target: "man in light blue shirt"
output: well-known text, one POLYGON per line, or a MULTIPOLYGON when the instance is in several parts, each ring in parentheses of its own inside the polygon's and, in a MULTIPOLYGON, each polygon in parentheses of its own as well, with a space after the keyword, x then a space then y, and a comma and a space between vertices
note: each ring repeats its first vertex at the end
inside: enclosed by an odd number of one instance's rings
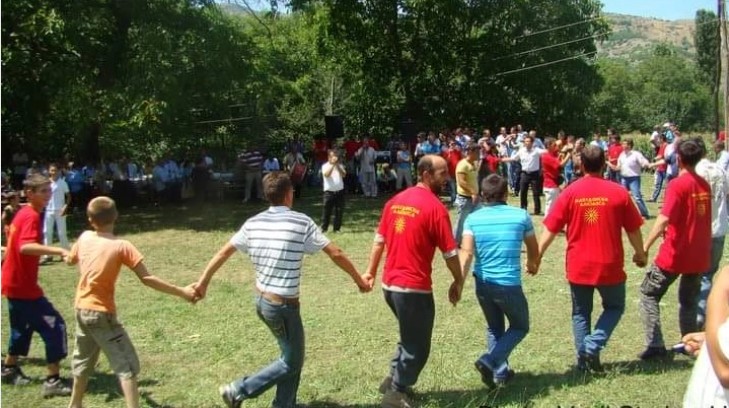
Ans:
POLYGON ((475 255, 474 275, 476 283, 476 295, 488 325, 487 335, 488 349, 475 363, 477 370, 481 373, 482 381, 489 387, 506 384, 514 375, 507 362, 509 355, 527 334, 529 329, 529 318, 528 305, 521 286, 521 270, 520 257, 522 242, 527 246, 527 273, 534 275, 538 270, 538 245, 531 219, 525 210, 507 205, 508 183, 504 178, 496 174, 491 174, 481 182, 481 197, 485 202, 484 207, 470 214, 465 220, 461 247, 461 265, 465 275, 475 255), (509 322, 509 329, 505 328, 505 317, 509 322))

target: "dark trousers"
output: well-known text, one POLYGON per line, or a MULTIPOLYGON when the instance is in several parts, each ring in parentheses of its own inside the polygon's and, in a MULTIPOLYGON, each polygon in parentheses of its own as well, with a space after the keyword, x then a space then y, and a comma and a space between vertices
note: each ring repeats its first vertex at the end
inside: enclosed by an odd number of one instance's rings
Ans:
POLYGON ((520 187, 520 196, 521 208, 526 210, 528 206, 528 202, 527 195, 529 186, 531 186, 534 202, 534 213, 541 213, 541 202, 540 198, 541 190, 541 172, 539 171, 529 172, 523 171, 521 172, 520 187))
POLYGON ((400 337, 395 354, 391 361, 390 374, 393 378, 392 386, 395 391, 404 392, 407 387, 413 386, 416 382, 429 357, 435 312, 434 299, 432 293, 405 293, 383 290, 386 302, 398 320, 400 337))
POLYGON ((321 225, 322 231, 327 231, 332 214, 334 214, 333 229, 335 232, 340 230, 342 222, 342 218, 344 206, 344 189, 336 192, 326 191, 324 193, 323 203, 324 205, 321 225))
POLYGON ((46 361, 50 364, 59 362, 67 356, 66 328, 65 321, 59 313, 44 296, 35 300, 15 299, 8 299, 8 306, 10 321, 10 330, 8 354, 12 356, 27 356, 29 351, 33 332, 38 332, 45 344, 46 361))

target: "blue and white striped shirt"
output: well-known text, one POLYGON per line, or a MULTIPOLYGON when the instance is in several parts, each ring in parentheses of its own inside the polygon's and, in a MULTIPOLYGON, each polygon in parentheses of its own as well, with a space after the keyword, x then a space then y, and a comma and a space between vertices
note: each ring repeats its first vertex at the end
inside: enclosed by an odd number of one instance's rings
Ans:
POLYGON ((320 231, 314 221, 306 215, 292 210, 283 206, 272 206, 267 210, 256 215, 247 220, 236 234, 231 238, 230 243, 241 252, 248 254, 256 270, 256 286, 261 291, 274 293, 284 297, 299 297, 299 291, 302 262, 304 254, 313 254, 327 246, 330 242, 320 231))

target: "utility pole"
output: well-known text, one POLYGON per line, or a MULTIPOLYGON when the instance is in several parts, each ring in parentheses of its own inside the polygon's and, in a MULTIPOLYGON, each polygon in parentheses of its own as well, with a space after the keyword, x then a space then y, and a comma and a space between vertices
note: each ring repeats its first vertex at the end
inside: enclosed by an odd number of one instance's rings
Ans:
MULTIPOLYGON (((722 77, 723 87, 724 123, 724 129, 725 135, 729 133, 729 61, 726 60, 729 59, 729 36, 727 32, 727 17, 726 0, 718 0, 718 12, 720 36, 721 42, 719 54, 720 68, 719 72, 722 77)), ((729 145, 728 141, 725 141, 725 146, 728 151, 729 149, 729 145)))

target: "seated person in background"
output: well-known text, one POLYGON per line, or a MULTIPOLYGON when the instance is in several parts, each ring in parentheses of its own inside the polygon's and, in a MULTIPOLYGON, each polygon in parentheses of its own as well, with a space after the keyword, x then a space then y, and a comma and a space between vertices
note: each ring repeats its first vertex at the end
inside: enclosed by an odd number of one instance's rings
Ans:
POLYGON ((689 333, 683 337, 682 342, 687 353, 696 354, 696 350, 700 349, 684 396, 683 407, 723 407, 728 405, 729 401, 729 267, 725 267, 717 276, 707 302, 706 329, 705 333, 689 333))
POLYGON ((395 192, 395 185, 397 178, 396 172, 389 166, 391 165, 386 163, 382 165, 382 166, 377 176, 378 189, 383 192, 395 192))

